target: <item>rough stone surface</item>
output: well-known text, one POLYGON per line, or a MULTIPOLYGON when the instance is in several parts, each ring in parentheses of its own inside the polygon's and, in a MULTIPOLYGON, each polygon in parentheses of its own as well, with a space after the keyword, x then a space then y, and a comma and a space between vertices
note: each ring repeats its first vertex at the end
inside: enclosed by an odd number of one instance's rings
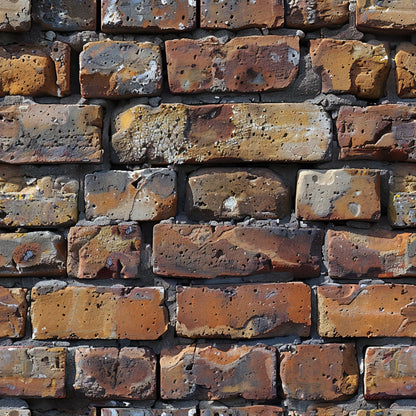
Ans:
POLYGON ((29 409, 19 408, 1 407, 0 410, 1 415, 4 416, 31 416, 31 413, 29 409))
POLYGON ((217 288, 203 287, 177 287, 177 307, 176 330, 179 336, 198 338, 216 337, 221 338, 261 338, 296 334, 302 337, 309 336, 311 321, 311 294, 309 286, 301 282, 295 283, 248 284, 236 286, 222 286, 217 288))
POLYGON ((355 394, 358 388, 359 380, 359 371, 354 344, 323 344, 319 345, 298 345, 293 352, 281 352, 280 376, 285 397, 301 400, 313 400, 326 401, 345 400, 355 394))
MULTIPOLYGON (((400 98, 416 98, 416 81, 415 77, 416 67, 416 45, 409 43, 403 43, 397 46, 395 59, 396 69, 397 91, 400 98)), ((415 27, 416 25, 416 16, 415 18, 415 27)))
POLYGON ((159 221, 176 215, 177 202, 176 183, 176 175, 173 170, 161 168, 151 168, 142 170, 126 171, 112 171, 102 172, 86 175, 85 180, 85 199, 86 205, 85 209, 87 220, 101 216, 107 216, 111 219, 139 221, 159 221))
POLYGON ((143 400, 156 398, 156 358, 153 352, 146 348, 123 348, 119 350, 116 348, 77 348, 75 352, 75 360, 76 372, 74 385, 74 389, 82 393, 87 397, 94 399, 120 399, 143 400))
POLYGON ((326 160, 332 137, 331 130, 331 121, 327 114, 318 106, 306 103, 275 103, 273 104, 232 104, 197 106, 189 106, 181 104, 163 104, 156 108, 140 105, 130 108, 116 117, 115 132, 112 137, 112 147, 115 154, 112 160, 116 163, 133 163, 154 162, 162 164, 233 162, 249 161, 256 162, 266 161, 271 162, 299 161, 314 162, 326 160))
POLYGON ((276 398, 276 348, 267 346, 240 346, 217 348, 210 346, 191 346, 178 346, 169 350, 162 350, 160 360, 161 382, 161 399, 180 399, 211 400, 241 397, 250 400, 264 400, 276 398))
POLYGON ((101 408, 101 416, 158 416, 196 416, 197 412, 195 408, 177 409, 168 408, 164 409, 156 409, 134 408, 101 408))
POLYGON ((29 31, 31 24, 31 0, 2 0, 0 12, 0 32, 14 32, 29 31))
POLYGON ((255 406, 237 407, 232 407, 228 408, 224 407, 214 407, 210 409, 200 409, 200 416, 284 416, 284 410, 280 407, 275 406, 259 405, 253 405, 255 406))
POLYGON ((1 346, 0 351, 0 395, 5 396, 41 398, 60 398, 65 397, 65 371, 66 349, 55 347, 50 348, 44 347, 29 348, 23 347, 11 347, 1 346))
POLYGON ((381 214, 380 201, 380 175, 378 171, 366 169, 332 169, 327 171, 311 170, 301 170, 298 175, 296 198, 296 216, 301 219, 308 220, 356 220, 375 221, 379 220, 381 214))
POLYGON ((403 407, 397 407, 393 408, 385 409, 361 410, 358 410, 356 416, 416 416, 416 409, 403 407))
POLYGON ((383 96, 386 83, 390 68, 389 55, 389 50, 387 44, 371 44, 353 40, 317 39, 319 40, 311 40, 311 45, 310 52, 313 65, 322 78, 322 92, 347 93, 353 94, 360 98, 369 99, 376 99, 383 96))
POLYGON ((74 278, 97 279, 114 278, 138 278, 140 266, 141 232, 139 225, 132 223, 126 223, 124 224, 109 226, 86 226, 72 227, 69 232, 68 237, 68 275, 74 278))
POLYGON ((252 274, 270 272, 287 272, 297 278, 308 278, 320 275, 321 253, 321 231, 317 229, 287 229, 275 227, 213 226, 206 225, 172 224, 159 224, 154 227, 153 243, 154 271, 158 275, 169 276, 199 278, 212 278, 226 276, 244 276, 252 274))
POLYGON ((263 36, 237 37, 224 44, 214 37, 197 40, 183 39, 170 40, 165 42, 169 87, 172 93, 229 92, 258 92, 282 89, 290 85, 297 76, 300 53, 298 36, 263 36))
POLYGON ((35 287, 32 291, 31 316, 33 331, 32 339, 112 339, 153 340, 159 338, 167 329, 167 312, 164 306, 164 292, 162 288, 91 287, 83 287, 49 288, 35 287))
POLYGON ((80 72, 81 96, 88 98, 100 98, 119 99, 132 97, 157 95, 160 91, 162 86, 162 61, 160 47, 149 42, 119 41, 105 40, 107 41, 91 42, 84 45, 83 51, 80 55, 80 72))
POLYGON ((71 105, 46 105, 33 103, 29 105, 25 104, 0 107, 0 161, 15 164, 38 163, 49 163, 86 162, 90 163, 101 162, 102 158, 101 141, 102 117, 102 109, 98 106, 89 105, 85 106, 71 105))
POLYGON ((0 286, 0 337, 20 338, 24 336, 25 331, 26 315, 28 304, 27 306, 26 297, 27 289, 19 288, 11 288, 11 289, 0 286))

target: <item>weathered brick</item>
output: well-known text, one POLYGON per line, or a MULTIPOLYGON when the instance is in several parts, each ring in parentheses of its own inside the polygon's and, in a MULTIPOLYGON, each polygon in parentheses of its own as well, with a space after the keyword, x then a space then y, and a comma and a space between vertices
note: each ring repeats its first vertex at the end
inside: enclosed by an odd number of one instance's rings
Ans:
POLYGON ((25 104, 0 107, 0 161, 15 164, 38 163, 54 163, 81 162, 96 163, 101 162, 102 156, 101 143, 102 111, 101 107, 90 105, 85 106, 73 105, 46 105, 33 103, 29 105, 25 104))
MULTIPOLYGON (((397 91, 400 98, 416 98, 416 81, 415 77, 416 67, 416 45, 409 43, 401 43, 396 50, 395 63, 396 69, 397 91)), ((415 20, 415 27, 416 25, 416 18, 415 20)))
POLYGON ((160 47, 149 42, 119 41, 106 40, 106 41, 91 42, 84 45, 83 51, 80 55, 80 73, 79 77, 82 96, 88 98, 104 98, 119 99, 140 96, 156 95, 160 92, 162 85, 162 61, 160 47))
POLYGON ((208 409, 200 409, 200 416, 284 416, 284 411, 281 407, 264 405, 253 405, 255 406, 237 407, 215 407, 208 409))
POLYGON ((96 0, 32 0, 32 11, 33 21, 37 23, 43 30, 64 31, 91 30, 96 30, 96 19, 97 7, 96 0))
POLYGON ((158 409, 118 408, 101 408, 101 416, 138 416, 136 415, 145 416, 196 416, 197 412, 195 408, 177 409, 168 408, 166 409, 158 409))
POLYGON ((212 278, 224 276, 244 276, 252 274, 270 272, 287 272, 296 277, 311 277, 320 275, 321 253, 321 229, 290 229, 275 227, 220 226, 177 224, 157 224, 154 228, 153 242, 154 272, 159 275, 198 278, 212 278))
POLYGON ((416 161, 416 151, 413 145, 414 137, 416 133, 416 106, 397 104, 389 104, 365 107, 354 107, 344 106, 340 108, 337 121, 338 142, 341 148, 340 153, 340 159, 368 159, 402 161, 416 161))
POLYGON ((324 404, 319 404, 315 405, 311 405, 307 407, 306 411, 289 411, 287 416, 349 416, 350 413, 341 405, 324 404))
POLYGON ((296 198, 296 217, 306 220, 356 220, 377 221, 380 217, 380 175, 378 171, 366 169, 332 169, 327 171, 313 170, 301 170, 298 175, 296 198))
POLYGON ((2 407, 1 406, 0 411, 1 416, 31 416, 31 413, 29 409, 21 408, 2 407))
POLYGON ((20 338, 24 336, 26 319, 27 307, 26 297, 27 289, 19 288, 11 288, 11 289, 0 286, 0 337, 20 338))
POLYGON ((75 350, 75 360, 76 372, 74 385, 74 389, 82 393, 87 397, 94 399, 120 399, 143 400, 156 398, 156 358, 153 352, 146 348, 123 348, 119 350, 116 348, 94 348, 82 347, 75 350))
POLYGON ((230 0, 225 2, 206 0, 201 0, 200 27, 208 29, 242 29, 254 27, 265 27, 273 29, 283 26, 284 20, 284 11, 283 0, 266 0, 246 1, 230 0))
POLYGON ((240 397, 250 400, 264 400, 276 398, 276 349, 268 346, 233 346, 229 347, 191 346, 178 346, 169 350, 162 350, 160 359, 161 375, 161 399, 182 399, 211 400, 240 397))
POLYGON ((164 292, 162 288, 90 287, 47 287, 39 286, 32 289, 31 317, 34 339, 112 339, 153 340, 159 338, 167 329, 167 312, 164 306, 164 292))
POLYGON ((86 175, 85 180, 85 199, 86 205, 85 209, 87 220, 101 216, 107 216, 111 219, 142 221, 159 221, 176 215, 177 202, 176 183, 176 175, 173 170, 161 168, 151 168, 142 170, 128 171, 112 171, 102 172, 86 175))
POLYGON ((313 65, 322 78, 322 92, 348 93, 353 94, 360 98, 371 99, 376 99, 383 96, 386 83, 390 68, 388 45, 382 43, 376 44, 369 44, 354 40, 317 39, 319 40, 311 40, 311 45, 310 52, 313 65))
POLYGON ((117 116, 115 124, 115 132, 112 137, 112 147, 115 154, 113 158, 114 163, 133 164, 149 161, 162 164, 179 163, 233 162, 246 161, 258 162, 267 161, 273 162, 298 161, 313 162, 325 160, 327 156, 332 137, 331 130, 331 122, 327 114, 318 106, 306 103, 276 103, 272 104, 231 104, 196 106, 189 106, 181 104, 163 104, 156 108, 140 105, 131 108, 117 116))
POLYGON ((35 348, 17 347, 6 347, 2 346, 0 349, 0 396, 11 396, 41 398, 60 398, 65 397, 65 372, 66 348, 55 348, 39 347, 35 348))
POLYGON ((179 31, 189 30, 194 28, 196 23, 196 1, 190 0, 132 0, 128 2, 120 0, 102 0, 101 13, 101 27, 104 32, 117 33, 179 31))
POLYGON ((16 45, 0 46, 0 78, 2 82, 0 84, 0 97, 8 95, 29 95, 34 96, 45 95, 49 95, 61 97, 70 94, 70 47, 62 42, 54 42, 51 47, 47 47, 35 45, 16 45))
POLYGON ((0 32, 17 32, 26 31, 30 30, 31 24, 31 0, 2 0, 0 12, 0 32))
POLYGON ((352 232, 345 230, 329 230, 327 234, 328 244, 328 274, 333 278, 391 278, 407 276, 416 276, 416 259, 415 255, 416 233, 394 232, 380 228, 374 228, 370 230, 352 232))
POLYGON ((296 345, 294 352, 285 352, 281 353, 280 375, 282 383, 283 392, 286 397, 302 400, 314 400, 327 401, 344 400, 355 394, 358 388, 359 378, 359 371, 354 344, 322 344, 320 345, 296 345))
POLYGON ((179 336, 198 338, 218 337, 223 338, 261 338, 296 334, 305 337, 309 335, 311 322, 311 294, 309 286, 302 283, 290 283, 250 284, 235 286, 223 286, 212 288, 205 286, 177 287, 177 312, 176 331, 179 336))
POLYGON ((386 409, 361 410, 358 410, 356 416, 416 416, 416 409, 409 407, 408 408, 404 407, 398 407, 397 405, 397 407, 386 409))
POLYGON ((370 400, 377 399, 388 399, 404 397, 414 397, 416 393, 416 379, 414 370, 416 355, 416 347, 410 346, 408 347, 371 347, 367 348, 365 356, 364 389, 364 394, 365 398, 370 400))
POLYGON ((47 231, 37 232, 19 233, 0 233, 0 277, 21 276, 59 276, 66 274, 66 244, 65 239, 60 235, 47 231))
POLYGON ((134 223, 126 223, 112 226, 86 226, 72 227, 69 232, 68 237, 68 276, 76 278, 94 279, 111 278, 137 278, 139 273, 140 263, 141 233, 140 227, 134 223))
POLYGON ((258 92, 282 89, 290 85, 297 77, 300 51, 298 37, 269 35, 271 36, 264 36, 236 37, 225 43, 214 37, 196 40, 190 39, 182 39, 170 40, 165 42, 169 86, 172 93, 229 92, 258 92))

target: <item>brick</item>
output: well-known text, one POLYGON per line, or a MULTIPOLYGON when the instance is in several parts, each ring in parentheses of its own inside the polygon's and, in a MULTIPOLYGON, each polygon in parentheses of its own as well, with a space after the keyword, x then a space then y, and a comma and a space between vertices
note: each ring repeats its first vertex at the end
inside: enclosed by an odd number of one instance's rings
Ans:
POLYGON ((263 36, 235 37, 225 44, 213 36, 198 40, 186 39, 169 40, 165 42, 169 87, 172 93, 230 92, 259 92, 283 89, 290 85, 297 76, 300 52, 298 37, 269 35, 263 36))
POLYGON ((314 170, 299 170, 296 195, 296 217, 306 220, 325 220, 329 221, 340 220, 354 220, 377 221, 380 217, 380 175, 378 171, 366 169, 331 169, 326 171, 314 170))
POLYGON ((176 175, 173 170, 161 168, 151 168, 142 170, 128 171, 108 171, 85 175, 85 199, 86 205, 85 209, 87 220, 101 216, 106 216, 111 219, 139 221, 159 221, 176 215, 177 202, 176 181, 176 175))
POLYGON ((306 411, 289 411, 287 416, 349 416, 349 412, 341 405, 325 404, 320 404, 316 405, 311 405, 307 407, 306 411))
POLYGON ((65 31, 91 30, 92 31, 96 30, 96 19, 97 7, 96 0, 32 0, 32 12, 33 20, 42 30, 65 31))
POLYGON ((232 0, 225 2, 219 2, 207 0, 201 0, 200 24, 201 28, 210 29, 242 29, 254 27, 260 28, 265 27, 273 29, 283 26, 284 22, 284 9, 283 0, 258 0, 254 2, 243 2, 236 0, 232 0))
POLYGON ((25 276, 58 276, 65 275, 66 271, 66 244, 65 240, 61 235, 47 231, 36 231, 25 233, 0 233, 0 277, 25 276))
POLYGON ((119 339, 142 340, 154 340, 160 337, 167 329, 167 312, 164 306, 164 290, 158 287, 143 288, 109 287, 44 287, 40 286, 32 289, 31 317, 33 330, 32 339, 119 339))
POLYGON ((191 346, 178 346, 169 350, 162 350, 160 360, 161 384, 161 399, 182 399, 211 400, 241 397, 248 400, 264 400, 276 398, 276 349, 268 346, 238 346, 218 348, 210 346, 191 346))
POLYGON ((416 409, 403 407, 397 407, 393 408, 385 409, 361 410, 358 410, 356 416, 416 416, 416 409))
POLYGON ((127 2, 120 0, 102 0, 101 13, 101 26, 103 32, 116 33, 153 32, 178 31, 185 31, 195 28, 196 22, 196 2, 192 0, 179 0, 175 1, 171 0, 135 0, 127 2))
POLYGON ((74 385, 74 389, 87 397, 94 399, 126 399, 137 400, 156 399, 156 358, 153 352, 146 348, 123 348, 119 350, 116 348, 86 348, 77 348, 75 352, 75 360, 76 372, 74 385))
POLYGON ((19 288, 11 288, 11 289, 0 286, 0 337, 20 338, 24 336, 25 332, 26 315, 28 306, 26 300, 27 289, 19 288))
POLYGON ((280 407, 275 406, 259 405, 253 405, 255 406, 237 407, 232 407, 228 408, 224 407, 214 407, 210 409, 200 409, 200 416, 284 416, 284 410, 280 407))
POLYGON ((340 153, 340 159, 363 159, 397 161, 416 161, 416 151, 413 146, 413 142, 416 131, 416 107, 402 104, 389 104, 364 107, 356 107, 344 106, 340 108, 337 121, 338 142, 341 148, 340 153))
POLYGON ((416 234, 408 232, 394 232, 380 228, 374 228, 368 231, 352 232, 345 230, 329 230, 327 234, 328 246, 328 274, 333 278, 392 278, 416 275, 416 259, 415 254, 416 234))
POLYGON ((50 95, 60 97, 70 94, 70 47, 62 42, 54 42, 51 47, 47 47, 35 45, 17 45, 0 46, 0 78, 2 81, 0 85, 0 98, 9 95, 28 95, 33 96, 50 95))
POLYGON ((389 51, 386 44, 369 44, 354 40, 317 39, 319 40, 311 40, 311 45, 310 52, 313 66, 320 75, 322 80, 322 93, 348 93, 353 94, 360 98, 369 99, 376 99, 383 96, 390 68, 389 55, 389 51))
POLYGON ((188 177, 186 193, 186 212, 189 217, 196 220, 225 219, 241 219, 248 216, 258 219, 266 219, 283 218, 289 215, 291 210, 291 197, 289 188, 280 177, 271 170, 259 168, 248 169, 236 168, 214 168, 212 169, 201 169, 194 172, 188 177))
POLYGON ((416 353, 416 347, 411 346, 409 347, 371 347, 367 348, 365 355, 364 388, 364 397, 369 400, 378 399, 388 399, 406 397, 415 397, 416 379, 414 371, 414 365, 416 353))
POLYGON ((322 344, 320 345, 297 345, 294 351, 281 353, 280 374, 283 390, 285 397, 301 400, 315 400, 326 401, 345 400, 355 394, 358 388, 359 380, 359 371, 354 344, 322 344))
POLYGON ((50 348, 44 347, 27 348, 25 347, 9 347, 1 346, 0 351, 0 396, 9 396, 35 398, 61 398, 65 397, 65 371, 66 349, 54 347, 50 348))
POLYGON ((101 408, 101 416, 138 416, 136 415, 145 416, 196 416, 197 412, 195 408, 177 409, 167 408, 169 409, 158 409, 118 408, 101 408))
POLYGON ((81 106, 77 105, 57 105, 32 104, 15 105, 0 107, 0 162, 17 164, 38 163, 79 163, 83 162, 98 163, 102 161, 101 137, 102 121, 102 108, 94 105, 81 106))
POLYGON ((160 91, 162 86, 162 61, 160 47, 149 42, 119 41, 106 40, 106 41, 91 42, 84 45, 83 51, 80 55, 80 73, 79 77, 81 89, 81 95, 86 98, 101 98, 120 99, 141 96, 157 95, 160 91))
POLYGON ((194 338, 261 338, 279 336, 285 336, 295 334, 302 337, 309 337, 311 322, 311 294, 309 286, 301 282, 291 283, 250 284, 235 286, 223 286, 212 288, 205 286, 177 287, 177 312, 176 331, 179 336, 194 338))
POLYGON ((68 237, 68 276, 75 278, 93 279, 118 278, 137 278, 139 274, 140 264, 141 232, 140 227, 134 223, 126 223, 112 226, 86 226, 72 227, 69 232, 68 237))
POLYGON ((29 409, 20 408, 2 407, 1 407, 0 411, 2 416, 31 416, 31 413, 29 409))
MULTIPOLYGON (((396 71, 397 92, 400 98, 416 98, 416 81, 414 75, 416 71, 416 45, 409 43, 401 43, 396 49, 395 63, 396 71)), ((416 11, 415 14, 415 26, 416 24, 416 11)))
POLYGON ((26 31, 30 30, 31 24, 31 0, 2 0, 1 8, 0 13, 0 32, 19 32, 26 31))
POLYGON ((154 273, 165 276, 200 278, 212 278, 226 276, 246 276, 251 274, 272 272, 287 272, 296 278, 320 276, 321 258, 321 231, 317 229, 289 229, 273 227, 220 226, 173 224, 157 224, 154 228, 153 241, 154 273))
POLYGON ((131 108, 120 114, 115 120, 115 132, 112 137, 113 159, 114 163, 133 164, 142 163, 146 161, 161 164, 181 163, 234 162, 275 162, 322 161, 327 158, 329 146, 332 138, 331 129, 331 121, 327 114, 318 106, 306 103, 232 104, 197 106, 189 106, 181 104, 163 104, 156 108, 140 105, 131 108))

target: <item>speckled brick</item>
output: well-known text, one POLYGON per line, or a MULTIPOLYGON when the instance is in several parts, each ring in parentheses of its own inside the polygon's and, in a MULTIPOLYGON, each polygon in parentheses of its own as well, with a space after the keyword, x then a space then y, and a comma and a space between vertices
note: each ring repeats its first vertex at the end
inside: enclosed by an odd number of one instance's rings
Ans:
POLYGON ((200 415, 203 416, 284 416, 284 412, 283 408, 275 406, 261 405, 253 405, 255 406, 237 407, 214 407, 207 409, 200 409, 200 415))
MULTIPOLYGON (((416 81, 415 77, 416 67, 416 45, 409 43, 401 43, 396 49, 395 63, 396 67, 397 94, 402 98, 416 98, 416 81)), ((416 26, 416 19, 415 24, 416 26)))
POLYGON ((174 409, 170 407, 169 408, 161 409, 137 408, 100 408, 101 416, 138 416, 136 415, 145 416, 196 416, 197 412, 195 408, 174 409))
POLYGON ((31 24, 31 0, 2 0, 0 12, 0 32, 19 32, 26 31, 30 30, 31 24))
POLYGON ((31 412, 29 409, 21 408, 5 407, 1 407, 1 415, 4 416, 31 416, 31 412))
POLYGON ((288 412, 288 416, 349 416, 349 412, 342 405, 328 404, 317 404, 315 405, 309 405, 305 411, 301 410, 297 411, 298 410, 290 411, 288 412))
POLYGON ((394 408, 384 409, 360 410, 358 410, 356 416, 416 416, 416 409, 414 409, 410 407, 402 407, 395 405, 395 407, 394 408))
POLYGON ((7 288, 0 286, 0 337, 19 338, 23 337, 25 333, 26 316, 28 304, 27 306, 26 296, 27 289, 19 288, 7 288))

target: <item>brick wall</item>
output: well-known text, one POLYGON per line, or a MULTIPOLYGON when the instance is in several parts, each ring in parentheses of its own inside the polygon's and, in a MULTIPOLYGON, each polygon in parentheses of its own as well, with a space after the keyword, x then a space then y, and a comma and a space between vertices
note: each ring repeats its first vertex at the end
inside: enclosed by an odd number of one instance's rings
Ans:
POLYGON ((251 0, 31 0, 0 0, 0 415, 5 416, 259 416, 416 416, 416 4, 414 0, 323 0, 313 1, 251 0))

